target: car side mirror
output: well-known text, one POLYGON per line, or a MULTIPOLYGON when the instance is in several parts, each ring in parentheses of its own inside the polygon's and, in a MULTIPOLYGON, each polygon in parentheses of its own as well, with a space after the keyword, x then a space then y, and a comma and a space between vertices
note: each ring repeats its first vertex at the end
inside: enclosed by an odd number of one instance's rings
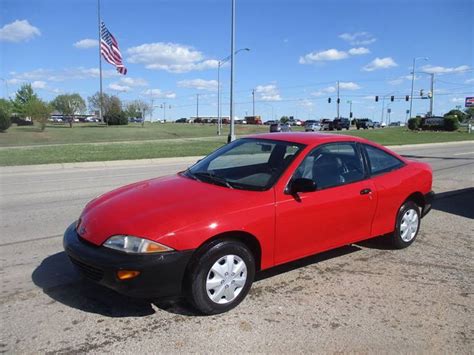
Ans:
POLYGON ((293 179, 290 184, 289 192, 292 194, 295 194, 299 192, 312 192, 316 190, 316 184, 312 179, 302 178, 296 178, 298 179, 293 179))

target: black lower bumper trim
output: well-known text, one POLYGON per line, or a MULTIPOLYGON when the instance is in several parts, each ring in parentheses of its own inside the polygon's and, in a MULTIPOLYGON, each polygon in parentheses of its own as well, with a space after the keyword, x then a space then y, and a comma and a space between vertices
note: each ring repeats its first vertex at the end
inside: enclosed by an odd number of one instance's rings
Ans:
POLYGON ((88 279, 126 295, 134 297, 150 298, 157 297, 173 297, 182 295, 182 285, 185 271, 194 250, 178 251, 148 255, 136 255, 123 253, 100 246, 95 246, 81 240, 75 230, 74 223, 65 231, 63 242, 64 248, 74 266, 88 279), (140 272, 138 277, 127 280, 119 280, 116 275, 118 270, 135 270, 140 272))

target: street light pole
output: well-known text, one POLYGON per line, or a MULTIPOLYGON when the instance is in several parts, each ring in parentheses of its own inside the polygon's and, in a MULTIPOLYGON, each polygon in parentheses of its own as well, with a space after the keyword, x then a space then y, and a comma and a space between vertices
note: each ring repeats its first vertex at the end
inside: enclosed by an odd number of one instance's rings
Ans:
POLYGON ((253 110, 253 115, 255 118, 255 89, 252 90, 252 94, 253 110))
POLYGON ((409 116, 411 119, 412 115, 412 108, 413 98, 414 86, 415 74, 415 70, 416 60, 421 59, 428 60, 428 58, 426 57, 417 57, 413 58, 412 77, 411 90, 410 101, 409 116))
MULTIPOLYGON (((220 69, 223 64, 230 60, 231 56, 229 56, 219 61, 218 62, 218 73, 217 77, 218 85, 218 94, 217 92, 218 100, 217 104, 218 108, 217 110, 218 112, 218 126, 217 135, 221 134, 222 127, 221 108, 221 98, 220 91, 221 87, 220 82, 220 69)), ((235 50, 235 55, 242 51, 250 51, 250 49, 248 48, 242 48, 236 51, 235 50)))
POLYGON ((339 85, 339 81, 337 81, 337 118, 339 118, 340 114, 339 107, 340 103, 340 99, 339 92, 340 94, 339 85))
POLYGON ((234 104, 233 100, 234 88, 234 67, 235 63, 234 59, 235 53, 235 0, 232 0, 232 9, 231 32, 231 63, 230 86, 230 129, 228 138, 228 142, 235 141, 234 110, 234 104))

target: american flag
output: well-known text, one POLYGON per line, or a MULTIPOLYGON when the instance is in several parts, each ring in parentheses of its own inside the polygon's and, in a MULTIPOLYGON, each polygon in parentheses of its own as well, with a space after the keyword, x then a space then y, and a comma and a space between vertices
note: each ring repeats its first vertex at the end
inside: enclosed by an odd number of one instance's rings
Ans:
POLYGON ((114 37, 109 31, 106 27, 102 21, 101 26, 100 36, 101 40, 100 42, 101 49, 101 53, 105 60, 109 63, 115 66, 117 71, 121 74, 126 75, 127 73, 127 68, 123 65, 122 61, 122 57, 118 45, 118 43, 114 37))

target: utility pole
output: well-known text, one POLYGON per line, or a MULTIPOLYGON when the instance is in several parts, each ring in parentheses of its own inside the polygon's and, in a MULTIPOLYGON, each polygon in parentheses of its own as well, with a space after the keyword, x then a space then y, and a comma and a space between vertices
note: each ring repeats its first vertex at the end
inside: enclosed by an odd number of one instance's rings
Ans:
POLYGON ((196 119, 199 118, 199 94, 196 94, 196 119))
POLYGON ((340 99, 339 92, 340 94, 339 85, 339 81, 337 81, 337 118, 339 118, 340 114, 339 107, 340 103, 340 99))
POLYGON ((217 100, 218 98, 217 105, 217 116, 218 114, 217 123, 217 135, 221 135, 221 117, 220 98, 220 73, 221 61, 219 61, 218 64, 217 80, 218 84, 217 91, 217 100))
POLYGON ((97 1, 98 11, 98 40, 99 44, 98 48, 99 60, 99 80, 100 84, 99 89, 99 119, 102 124, 103 122, 103 90, 102 69, 102 64, 101 43, 101 21, 100 4, 100 0, 97 1))
POLYGON ((235 56, 235 0, 232 0, 232 4, 231 37, 231 64, 230 87, 230 129, 228 138, 228 142, 234 141, 235 139, 234 104, 233 98, 234 90, 234 68, 235 62, 234 58, 235 56))
POLYGON ((253 115, 255 118, 255 89, 252 90, 252 94, 253 110, 253 115))
POLYGON ((432 117, 434 116, 433 112, 434 98, 434 73, 432 73, 430 74, 431 78, 431 85, 430 92, 431 90, 430 101, 430 117, 432 117))

